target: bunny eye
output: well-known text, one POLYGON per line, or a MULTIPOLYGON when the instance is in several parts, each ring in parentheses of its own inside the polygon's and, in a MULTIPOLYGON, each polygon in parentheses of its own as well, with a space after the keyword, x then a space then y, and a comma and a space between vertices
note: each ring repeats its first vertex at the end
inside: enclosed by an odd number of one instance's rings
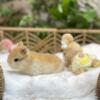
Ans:
POLYGON ((15 58, 14 61, 16 62, 20 59, 17 58, 15 58))

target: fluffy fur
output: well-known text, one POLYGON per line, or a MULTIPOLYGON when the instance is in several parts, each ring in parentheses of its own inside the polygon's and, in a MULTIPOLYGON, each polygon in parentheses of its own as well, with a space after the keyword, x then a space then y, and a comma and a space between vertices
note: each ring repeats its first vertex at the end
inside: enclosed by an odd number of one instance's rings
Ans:
POLYGON ((70 67, 72 72, 76 73, 74 74, 79 74, 89 70, 90 69, 94 67, 95 68, 96 67, 100 67, 100 60, 97 59, 90 55, 85 53, 86 54, 79 53, 81 54, 77 54, 73 59, 72 63, 70 67))
POLYGON ((65 63, 68 68, 70 65, 71 65, 73 57, 80 52, 82 52, 82 49, 80 45, 76 42, 74 40, 73 36, 70 34, 64 34, 62 37, 62 42, 61 40, 62 44, 62 47, 64 54, 65 63))
POLYGON ((95 58, 96 59, 93 59, 92 65, 95 69, 95 67, 100 67, 100 60, 95 58))
POLYGON ((14 71, 20 72, 24 74, 34 75, 43 74, 47 74, 59 72, 63 70, 64 68, 64 66, 61 60, 57 56, 50 54, 45 54, 43 53, 31 52, 26 46, 25 47, 21 41, 20 43, 18 43, 16 47, 12 50, 8 57, 8 62, 11 67, 14 71))

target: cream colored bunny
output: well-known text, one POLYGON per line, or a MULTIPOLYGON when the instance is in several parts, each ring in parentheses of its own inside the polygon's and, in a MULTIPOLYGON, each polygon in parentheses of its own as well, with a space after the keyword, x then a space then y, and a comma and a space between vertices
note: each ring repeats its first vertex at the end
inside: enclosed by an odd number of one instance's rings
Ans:
POLYGON ((64 68, 64 66, 61 60, 61 59, 56 56, 52 54, 50 54, 38 53, 33 51, 33 52, 29 50, 26 46, 25 47, 21 41, 20 43, 18 43, 16 47, 12 50, 8 57, 8 62, 11 68, 15 71, 25 74, 32 75, 45 74, 56 73, 62 71, 64 68))
POLYGON ((61 43, 62 41, 62 47, 64 54, 65 63, 68 68, 70 65, 71 65, 73 57, 74 57, 80 52, 82 52, 82 48, 81 47, 78 43, 74 41, 74 39, 72 35, 68 33, 69 34, 64 34, 62 37, 61 43))

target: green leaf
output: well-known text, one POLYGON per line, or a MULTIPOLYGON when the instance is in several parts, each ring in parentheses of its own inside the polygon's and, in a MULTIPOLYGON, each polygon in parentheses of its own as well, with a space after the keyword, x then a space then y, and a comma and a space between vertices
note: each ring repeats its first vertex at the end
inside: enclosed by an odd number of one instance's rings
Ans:
POLYGON ((8 16, 12 14, 13 13, 12 9, 8 9, 10 8, 3 6, 0 8, 0 12, 1 16, 8 16))
POLYGON ((23 16, 19 24, 19 26, 26 26, 31 24, 33 19, 32 16, 26 15, 27 16, 23 16))
POLYGON ((63 13, 62 5, 60 3, 58 6, 58 11, 61 13, 63 13))
POLYGON ((58 8, 54 7, 55 8, 51 8, 50 7, 49 12, 52 16, 53 18, 57 20, 61 20, 62 18, 63 17, 61 12, 59 12, 58 8))
POLYGON ((83 17, 89 22, 92 22, 96 16, 96 11, 93 9, 89 9, 83 13, 83 17))
POLYGON ((67 14, 71 8, 73 8, 76 4, 76 0, 63 0, 62 3, 62 7, 65 14, 67 14))

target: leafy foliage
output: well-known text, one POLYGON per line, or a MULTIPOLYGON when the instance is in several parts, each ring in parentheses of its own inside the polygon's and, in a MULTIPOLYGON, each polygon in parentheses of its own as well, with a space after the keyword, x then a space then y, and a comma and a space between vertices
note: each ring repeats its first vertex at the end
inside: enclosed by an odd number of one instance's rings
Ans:
POLYGON ((9 7, 4 6, 0 8, 0 16, 4 17, 12 14, 13 10, 12 12, 12 9, 7 8, 9 7))
POLYGON ((19 23, 19 26, 31 26, 32 24, 33 19, 32 16, 26 15, 24 17, 23 15, 19 23))
MULTIPOLYGON (((13 26, 29 27, 27 26, 35 27, 51 27, 64 28, 68 27, 66 28, 100 28, 100 20, 97 15, 95 10, 89 5, 86 4, 86 9, 84 10, 80 10, 79 6, 77 2, 77 0, 25 0, 32 8, 32 13, 30 14, 25 14, 17 12, 16 12, 10 8, 8 8, 5 6, 0 6, 0 17, 4 18, 4 23, 0 23, 0 25, 13 26)), ((13 1, 15 0, 0 0, 1 5, 5 2, 13 1)))
POLYGON ((80 10, 78 5, 77 0, 62 0, 62 2, 58 3, 57 7, 53 7, 49 9, 49 13, 53 16, 51 17, 57 21, 63 22, 63 25, 59 27, 61 27, 78 28, 91 28, 96 27, 98 26, 94 26, 94 21, 95 23, 97 18, 98 20, 96 12, 92 7, 88 5, 87 7, 86 5, 86 10, 82 11, 80 10))

